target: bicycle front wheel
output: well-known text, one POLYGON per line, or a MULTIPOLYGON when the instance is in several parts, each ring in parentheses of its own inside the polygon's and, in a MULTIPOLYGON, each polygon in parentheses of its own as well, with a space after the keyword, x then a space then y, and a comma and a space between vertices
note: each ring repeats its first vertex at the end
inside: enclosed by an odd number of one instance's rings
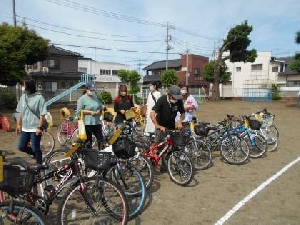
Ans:
POLYGON ((121 188, 117 184, 105 179, 98 177, 85 178, 83 185, 79 182, 69 188, 62 200, 58 208, 58 223, 63 225, 66 224, 70 225, 81 224, 121 224, 126 224, 128 219, 127 212, 128 208, 125 195, 121 188))
POLYGON ((6 202, 4 202, 0 203, 0 224, 4 224, 2 225, 9 224, 37 224, 41 225, 52 224, 46 220, 44 215, 43 215, 35 208, 28 204, 24 202, 10 201, 6 202))
POLYGON ((167 169, 171 180, 175 183, 181 186, 186 186, 193 180, 195 172, 195 170, 193 162, 189 155, 183 151, 179 151, 175 150, 177 151, 172 151, 167 159, 167 169))
POLYGON ((54 150, 55 144, 55 140, 52 134, 46 131, 44 131, 42 137, 41 136, 40 147, 42 152, 44 156, 44 157, 48 155, 54 150))

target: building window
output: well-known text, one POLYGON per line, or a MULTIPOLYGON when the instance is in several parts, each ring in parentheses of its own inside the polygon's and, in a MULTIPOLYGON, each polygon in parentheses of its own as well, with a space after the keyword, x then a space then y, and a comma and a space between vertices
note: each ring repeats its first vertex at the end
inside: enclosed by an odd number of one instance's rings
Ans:
POLYGON ((278 72, 278 66, 273 66, 272 68, 272 72, 278 72))
POLYGON ((53 68, 58 69, 60 68, 60 63, 59 59, 48 59, 47 63, 49 68, 53 68))
POLYGON ((118 74, 118 70, 112 70, 112 75, 117 76, 118 74))
POLYGON ((194 75, 198 77, 200 76, 200 68, 194 68, 194 75))
POLYGON ((62 89, 66 88, 66 82, 62 81, 60 84, 60 88, 62 89))
POLYGON ((79 67, 78 70, 79 72, 83 72, 83 73, 87 74, 87 68, 83 67, 79 67))
POLYGON ((241 67, 236 67, 236 72, 241 72, 241 67))
POLYGON ((254 71, 262 70, 262 64, 255 64, 251 65, 251 70, 254 71))

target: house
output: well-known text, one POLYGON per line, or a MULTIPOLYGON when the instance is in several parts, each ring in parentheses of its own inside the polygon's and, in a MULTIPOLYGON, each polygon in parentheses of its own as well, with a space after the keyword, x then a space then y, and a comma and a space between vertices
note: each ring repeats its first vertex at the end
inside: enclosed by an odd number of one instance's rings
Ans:
POLYGON ((93 60, 89 58, 81 58, 78 62, 78 71, 88 74, 94 74, 96 78, 95 82, 96 84, 97 89, 101 91, 107 91, 111 93, 113 98, 117 96, 119 85, 122 83, 120 79, 117 75, 118 71, 122 69, 125 70, 130 70, 130 66, 129 65, 111 62, 98 62, 93 60))
POLYGON ((29 77, 35 80, 37 85, 37 90, 41 91, 46 100, 47 100, 55 96, 65 90, 68 89, 80 81, 80 79, 82 72, 78 72, 78 59, 83 57, 81 54, 67 50, 61 48, 53 45, 48 46, 49 54, 47 59, 41 62, 38 62, 32 65, 26 65, 25 69, 29 77))
POLYGON ((188 85, 191 93, 195 93, 198 94, 201 87, 208 88, 208 84, 204 79, 203 81, 202 73, 206 64, 209 62, 209 58, 199 55, 190 54, 188 55, 182 55, 180 59, 169 60, 167 61, 165 60, 154 62, 150 65, 145 67, 144 70, 146 70, 146 74, 143 79, 143 84, 147 85, 152 81, 160 81, 162 72, 166 70, 166 64, 168 67, 168 69, 174 69, 178 73, 179 79, 178 85, 188 85))

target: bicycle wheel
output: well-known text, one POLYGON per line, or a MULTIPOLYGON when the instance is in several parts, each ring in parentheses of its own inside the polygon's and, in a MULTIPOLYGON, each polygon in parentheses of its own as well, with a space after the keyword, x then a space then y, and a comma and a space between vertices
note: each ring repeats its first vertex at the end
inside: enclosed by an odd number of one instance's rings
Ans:
POLYGON ((65 145, 68 139, 68 132, 67 123, 69 123, 65 121, 63 122, 62 123, 58 125, 57 130, 57 138, 61 146, 65 145))
POLYGON ((125 195, 121 188, 116 184, 111 181, 98 177, 85 178, 84 185, 78 182, 69 188, 58 207, 57 214, 58 224, 66 224, 70 225, 77 224, 98 224, 120 224, 126 224, 128 218, 127 211, 128 207, 125 195))
POLYGON ((249 150, 249 156, 252 158, 257 158, 261 157, 266 154, 267 150, 267 142, 265 138, 261 135, 257 133, 255 134, 249 134, 254 136, 250 137, 248 136, 250 135, 245 135, 244 137, 248 144, 249 150))
POLYGON ((203 170, 209 168, 212 164, 212 152, 208 145, 202 140, 191 140, 185 147, 184 149, 189 155, 193 161, 194 162, 194 166, 196 170, 203 170))
POLYGON ((221 140, 220 145, 220 153, 222 158, 228 163, 234 165, 239 165, 244 163, 248 160, 249 156, 249 148, 247 142, 242 138, 238 135, 230 134, 232 135, 228 135, 221 140))
POLYGON ((144 179, 146 188, 148 190, 151 186, 153 182, 154 178, 154 168, 152 164, 149 159, 142 155, 137 155, 129 159, 130 163, 136 167, 142 175, 144 179))
POLYGON ((146 188, 144 180, 142 174, 138 171, 139 170, 127 162, 119 163, 111 168, 107 173, 106 177, 119 185, 125 193, 128 205, 128 219, 130 220, 134 218, 142 212, 146 199, 146 188))
POLYGON ((186 186, 193 180, 195 172, 195 170, 193 162, 189 155, 183 151, 176 150, 171 152, 169 156, 167 158, 167 169, 171 180, 175 183, 181 186, 186 186))
POLYGON ((54 150, 55 144, 55 140, 52 134, 46 131, 44 131, 42 136, 41 138, 40 147, 44 157, 48 155, 54 150))
POLYGON ((46 220, 44 215, 43 215, 35 208, 28 204, 28 203, 24 202, 12 201, 14 202, 8 201, 10 202, 4 202, 0 203, 0 224, 6 225, 7 224, 37 224, 41 225, 52 224, 46 220))
POLYGON ((272 126, 269 126, 261 129, 265 129, 264 134, 265 134, 264 137, 266 138, 267 142, 267 151, 271 152, 276 150, 278 146, 279 132, 275 125, 270 125, 272 126))

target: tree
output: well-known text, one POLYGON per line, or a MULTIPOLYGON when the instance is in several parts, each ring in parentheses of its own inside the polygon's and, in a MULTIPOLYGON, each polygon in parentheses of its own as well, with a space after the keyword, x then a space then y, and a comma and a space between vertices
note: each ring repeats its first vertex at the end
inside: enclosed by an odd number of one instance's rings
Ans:
POLYGON ((129 84, 130 88, 130 94, 136 94, 141 89, 138 86, 138 82, 141 78, 140 74, 136 71, 120 70, 118 72, 118 76, 119 76, 122 82, 129 84))
MULTIPOLYGON (((295 55, 295 59, 291 62, 290 67, 292 70, 300 72, 300 53, 298 53, 295 55)), ((298 44, 300 44, 300 32, 299 30, 296 34, 295 42, 298 44)))
POLYGON ((166 70, 162 72, 161 79, 163 86, 167 87, 168 88, 173 85, 177 85, 179 80, 179 77, 177 73, 174 69, 170 69, 172 70, 166 70))
MULTIPOLYGON (((218 56, 215 63, 214 68, 214 87, 219 87, 220 80, 219 76, 221 75, 220 71, 224 61, 228 59, 232 62, 254 62, 256 57, 257 57, 257 53, 255 49, 247 50, 247 47, 250 45, 251 41, 248 37, 252 30, 252 26, 249 26, 245 20, 241 25, 238 25, 230 30, 227 35, 227 38, 224 40, 222 45, 219 50, 218 56), (230 54, 225 57, 222 56, 226 51, 230 54)), ((212 94, 212 99, 216 101, 220 99, 219 88, 215 88, 212 94)))
POLYGON ((39 36, 36 32, 32 30, 28 30, 26 26, 22 27, 16 26, 18 27, 11 26, 3 22, 0 26, 0 72, 1 76, 0 81, 1 84, 9 85, 13 85, 25 76, 26 76, 25 70, 24 68, 25 64, 30 65, 43 60, 47 58, 48 54, 48 45, 49 41, 39 36))
MULTIPOLYGON (((207 82, 214 83, 214 69, 216 62, 217 61, 213 60, 206 64, 203 71, 203 79, 207 81, 207 82)), ((219 79, 219 83, 225 83, 229 81, 231 76, 231 73, 229 72, 227 72, 227 67, 224 61, 223 61, 222 65, 220 69, 219 79)))

